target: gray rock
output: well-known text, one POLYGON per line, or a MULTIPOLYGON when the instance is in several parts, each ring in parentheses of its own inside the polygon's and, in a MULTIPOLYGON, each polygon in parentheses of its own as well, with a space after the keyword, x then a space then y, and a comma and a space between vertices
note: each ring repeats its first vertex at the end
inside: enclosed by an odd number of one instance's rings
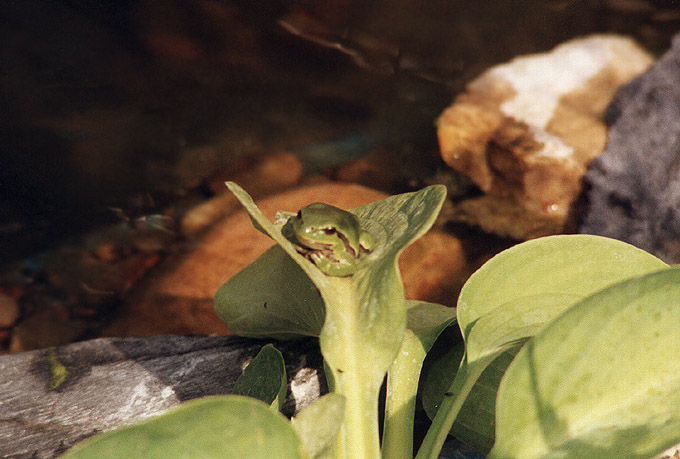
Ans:
POLYGON ((579 226, 579 233, 603 235, 625 241, 654 254, 669 263, 680 263, 680 35, 676 35, 671 49, 656 62, 650 70, 621 89, 607 110, 606 119, 610 127, 607 147, 604 153, 592 162, 585 176, 584 209, 579 226))

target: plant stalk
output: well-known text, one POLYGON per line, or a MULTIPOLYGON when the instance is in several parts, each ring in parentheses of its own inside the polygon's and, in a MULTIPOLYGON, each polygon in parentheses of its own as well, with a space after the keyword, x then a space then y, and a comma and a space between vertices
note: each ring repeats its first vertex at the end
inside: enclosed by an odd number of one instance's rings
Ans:
POLYGON ((349 369, 341 375, 335 375, 336 379, 340 376, 343 382, 337 385, 336 392, 346 397, 345 417, 340 432, 336 452, 336 458, 348 459, 357 458, 376 459, 380 458, 379 429, 377 404, 378 406, 379 386, 376 390, 367 388, 359 374, 352 376, 349 369))
POLYGON ((460 367, 435 416, 415 459, 437 459, 450 430, 464 402, 481 374, 486 367, 488 362, 478 360, 469 365, 465 358, 460 367))
POLYGON ((327 296, 333 299, 326 301, 326 321, 320 337, 322 351, 334 378, 335 392, 344 395, 346 399, 344 420, 338 438, 334 455, 338 459, 380 459, 378 411, 379 390, 386 371, 375 367, 376 360, 372 354, 373 348, 362 340, 360 331, 365 324, 360 323, 359 305, 354 296, 350 283, 337 282, 333 294, 327 296))
POLYGON ((382 444, 382 459, 397 459, 413 457, 413 435, 416 398, 420 372, 426 353, 420 341, 411 330, 406 330, 400 351, 389 369, 386 388, 385 417, 382 444))

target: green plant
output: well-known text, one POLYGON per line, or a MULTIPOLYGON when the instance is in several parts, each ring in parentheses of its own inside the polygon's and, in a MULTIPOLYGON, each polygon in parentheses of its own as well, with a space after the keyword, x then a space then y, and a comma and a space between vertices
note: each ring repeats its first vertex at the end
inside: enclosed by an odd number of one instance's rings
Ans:
POLYGON ((642 442, 657 452, 680 441, 680 420, 677 416, 676 387, 680 380, 680 347, 663 335, 663 328, 680 326, 680 268, 671 268, 653 256, 622 242, 595 236, 576 235, 547 237, 520 244, 496 256, 470 277, 460 293, 457 319, 465 341, 465 350, 460 365, 451 359, 441 362, 423 390, 430 412, 436 414, 418 457, 433 457, 450 430, 484 452, 489 450, 496 439, 491 455, 495 457, 564 457, 638 457, 630 452, 639 449, 642 442), (667 420, 665 427, 673 435, 656 437, 649 429, 646 436, 634 437, 623 433, 632 426, 621 417, 632 394, 644 394, 649 390, 668 399, 666 403, 645 406, 647 417, 667 420), (608 405, 589 411, 583 407, 585 394, 607 392, 612 396, 608 405), (492 397, 489 410, 478 412, 460 411, 471 390, 476 403, 492 397), (574 447, 595 441, 580 436, 603 435, 592 447, 602 448, 602 455, 584 454, 574 447), (631 347, 639 350, 635 356, 647 363, 644 379, 634 371, 642 362, 626 360, 631 347), (534 384, 547 364, 553 372, 543 388, 534 384), (518 386, 514 375, 519 364, 532 377, 518 386), (591 429, 573 431, 574 406, 581 410, 577 418, 591 429), (544 449, 514 450, 506 444, 515 442, 525 445, 543 444, 544 449), (551 350, 538 358, 531 349, 547 340, 551 350), (475 384, 489 366, 496 366, 479 383, 475 394, 475 384), (547 399, 545 394, 556 388, 563 390, 547 399), (575 377, 577 370, 584 372, 569 385, 563 383, 575 377), (450 387, 441 381, 456 374, 450 387), (599 424, 608 408, 612 417, 599 424), (532 411, 532 402, 535 416, 528 419, 525 414, 532 411), (496 392, 499 382, 498 373, 503 375, 497 397, 496 392), (479 426, 466 431, 465 425, 479 426), (662 316, 664 327, 658 321, 662 316))
POLYGON ((434 420, 417 457, 435 459, 449 432, 468 442, 497 457, 646 457, 680 441, 679 395, 680 349, 672 335, 680 323, 680 268, 670 268, 654 257, 627 244, 595 236, 555 236, 522 243, 494 257, 471 277, 460 294, 457 311, 440 305, 405 300, 396 260, 403 249, 429 229, 446 197, 441 185, 393 197, 352 210, 354 217, 320 206, 313 213, 283 214, 272 224, 261 214, 248 195, 234 183, 227 184, 248 211, 256 227, 278 243, 225 284, 215 296, 216 311, 235 333, 243 336, 285 339, 318 335, 332 392, 307 407, 289 422, 278 413, 286 380, 282 357, 271 345, 265 346, 237 382, 236 395, 206 398, 190 402, 158 418, 94 437, 69 451, 66 457, 152 457, 198 457, 357 458, 404 458, 413 456, 413 419, 420 372, 425 356, 441 332, 457 320, 465 342, 464 348, 453 349, 433 364, 423 387, 423 402, 434 420), (385 422, 381 444, 378 429, 378 391, 386 378, 385 422), (481 401, 484 409, 470 409, 470 404, 481 401), (240 425, 245 416, 253 416, 254 421, 240 425), (342 260, 342 269, 333 267, 334 260, 342 260))

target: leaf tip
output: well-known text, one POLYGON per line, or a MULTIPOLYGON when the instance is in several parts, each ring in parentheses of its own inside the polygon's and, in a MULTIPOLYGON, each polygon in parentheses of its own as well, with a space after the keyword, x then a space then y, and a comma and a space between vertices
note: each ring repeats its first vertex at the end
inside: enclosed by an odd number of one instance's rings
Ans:
POLYGON ((434 193, 436 194, 438 199, 442 201, 446 198, 447 192, 447 188, 445 185, 441 184, 434 184, 436 185, 431 185, 432 188, 434 193))

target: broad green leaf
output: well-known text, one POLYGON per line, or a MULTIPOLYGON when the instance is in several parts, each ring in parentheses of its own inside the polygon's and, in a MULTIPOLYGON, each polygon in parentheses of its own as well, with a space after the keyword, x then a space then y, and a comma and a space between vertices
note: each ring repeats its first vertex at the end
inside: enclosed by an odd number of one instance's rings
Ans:
POLYGON ((536 239, 515 246, 495 256, 471 276, 462 289, 458 302, 457 318, 466 346, 465 357, 455 378, 448 391, 455 395, 444 399, 423 444, 419 457, 433 457, 445 438, 475 382, 491 362, 502 353, 536 334, 558 315, 581 299, 607 286, 625 279, 666 268, 666 264, 654 256, 623 242, 598 236, 582 235, 560 235, 536 239))
POLYGON ((323 301, 317 289, 306 274, 280 246, 276 245, 268 250, 252 263, 235 275, 217 291, 214 300, 216 313, 228 326, 231 331, 237 335, 258 338, 290 339, 305 336, 318 336, 324 321, 325 311, 323 301))
POLYGON ((497 425, 496 442, 490 456, 494 458, 524 457, 597 458, 625 457, 630 458, 649 458, 680 442, 680 342, 676 336, 680 327, 680 266, 620 282, 584 299, 560 316, 526 344, 509 367, 500 385, 496 408, 497 425))
POLYGON ((292 420, 293 426, 302 440, 306 452, 311 459, 317 459, 332 458, 333 448, 344 417, 345 397, 335 393, 330 393, 321 397, 303 409, 292 420))
POLYGON ((389 369, 386 390, 385 420, 383 434, 383 458, 413 457, 413 427, 418 386, 422 365, 426 355, 442 331, 455 322, 455 309, 438 304, 416 301, 408 301, 408 308, 407 329, 399 352, 389 369))
POLYGON ((430 420, 434 417, 446 394, 451 395, 448 391, 452 381, 456 375, 464 354, 464 342, 460 342, 452 343, 448 336, 444 340, 446 347, 442 347, 438 342, 437 346, 441 348, 431 352, 427 357, 424 363, 422 382, 420 390, 423 407, 430 420))
MULTIPOLYGON (((322 352, 335 380, 336 391, 347 397, 344 428, 341 432, 341 444, 348 450, 336 452, 340 455, 377 457, 379 453, 377 410, 378 392, 387 370, 400 348, 406 326, 406 305, 397 260, 404 248, 427 231, 435 220, 445 197, 445 186, 432 186, 417 192, 398 195, 351 210, 359 218, 363 229, 371 233, 375 243, 375 249, 363 258, 356 273, 348 277, 328 276, 297 252, 296 247, 281 234, 282 221, 276 226, 265 218, 244 190, 232 183, 227 183, 229 187, 248 212, 255 225, 274 240, 307 275, 319 291, 326 308, 325 321, 320 334, 320 341, 322 352)), ((220 309, 224 306, 221 301, 216 304, 220 316, 229 315, 220 309)), ((263 289, 263 284, 253 285, 249 288, 263 289)))
POLYGON ((331 370, 326 361, 324 359, 323 363, 323 367, 324 373, 326 377, 327 386, 328 386, 330 392, 335 392, 335 382, 332 371, 331 370))
MULTIPOLYGON (((473 387, 469 395, 463 404, 450 431, 452 435, 477 451, 484 453, 490 451, 494 441, 495 419, 495 407, 496 395, 502 376, 519 349, 519 345, 504 352, 486 367, 473 387)), ((421 395, 423 407, 428 416, 433 419, 444 398, 454 395, 448 391, 456 374, 464 353, 464 346, 461 342, 460 345, 451 347, 444 355, 434 361, 429 367, 422 385, 422 391, 421 395)))
POLYGON ((287 380, 284 360, 282 354, 271 344, 266 344, 259 352, 254 359, 250 362, 236 382, 233 391, 233 395, 241 395, 255 398, 269 404, 276 410, 280 410, 285 400, 287 389, 287 380))
POLYGON ((458 304, 458 321, 465 338, 469 334, 467 329, 479 318, 507 304, 521 304, 521 299, 541 295, 565 295, 566 302, 573 302, 571 298, 579 299, 621 280, 668 267, 665 263, 652 255, 621 241, 592 235, 557 235, 531 240, 515 246, 495 256, 470 277, 462 289, 458 304))
POLYGON ((306 457, 300 439, 289 421, 281 414, 273 411, 263 402, 247 397, 229 395, 207 397, 187 402, 155 418, 93 437, 77 445, 61 457, 69 459, 130 459, 145 458, 149 459, 198 458, 300 459, 306 457))

